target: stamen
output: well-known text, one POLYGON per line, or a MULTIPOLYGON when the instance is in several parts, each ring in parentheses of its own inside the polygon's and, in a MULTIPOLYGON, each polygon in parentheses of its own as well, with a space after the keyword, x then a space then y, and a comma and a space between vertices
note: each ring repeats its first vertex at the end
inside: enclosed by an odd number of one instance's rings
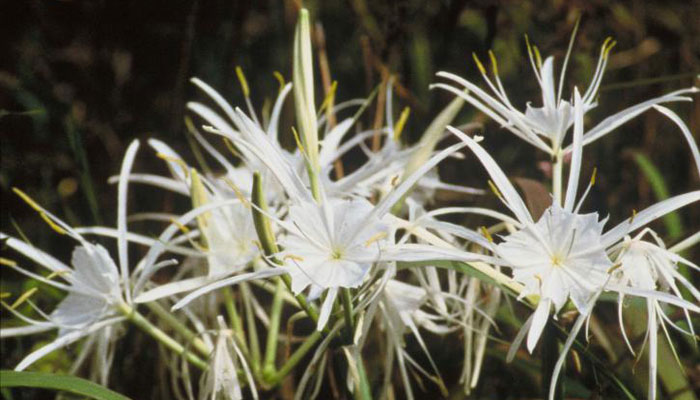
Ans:
POLYGON ((186 226, 175 219, 173 218, 170 219, 170 220, 172 224, 176 225, 181 232, 185 234, 186 234, 190 233, 190 229, 186 226))
POLYGON ((182 160, 178 158, 167 155, 163 153, 157 152, 156 155, 157 157, 169 162, 172 162, 178 165, 184 172, 186 178, 190 177, 189 176, 189 168, 187 164, 182 160))
POLYGON ((240 154, 236 149, 233 143, 229 138, 223 137, 224 144, 225 144, 227 148, 232 154, 234 156, 238 158, 242 158, 240 154))
POLYGON ((13 260, 8 259, 1 257, 0 258, 0 265, 3 265, 13 267, 17 266, 17 263, 13 260))
POLYGON ((10 304, 10 309, 14 310, 18 307, 38 291, 38 288, 34 287, 26 291, 26 292, 19 296, 19 297, 11 306, 10 304))
POLYGON ((250 208, 251 207, 250 202, 244 195, 240 188, 232 181, 228 178, 223 178, 223 180, 234 192, 237 198, 242 204, 248 208, 250 208))
POLYGON ((609 268, 606 272, 608 273, 606 274, 610 274, 618 269, 622 266, 622 263, 617 263, 609 268))
POLYGON ((373 236, 365 242, 365 247, 368 247, 374 243, 388 236, 386 232, 379 232, 373 236))
POLYGON ((486 75, 486 70, 476 54, 477 53, 472 53, 473 58, 476 64, 482 75, 486 75))
POLYGON ((541 71, 542 67, 542 61, 541 56, 539 50, 537 46, 533 46, 533 48, 537 64, 538 67, 541 71))
POLYGON ((485 226, 481 226, 480 229, 481 232, 484 237, 491 243, 493 243, 493 237, 485 226))
POLYGON ((633 209, 632 212, 632 214, 629 220, 630 225, 634 220, 634 217, 635 219, 637 213, 636 209, 633 209))
POLYGON ((488 184, 493 193, 499 198, 503 200, 503 196, 502 195, 492 180, 488 180, 488 184))
POLYGON ((244 97, 247 98, 249 97, 250 93, 249 87, 246 79, 242 69, 240 66, 236 66, 235 69, 236 74, 239 80, 244 97))
POLYGON ((67 234, 67 232, 52 220, 43 210, 39 205, 24 192, 17 188, 12 188, 13 191, 32 208, 39 213, 40 217, 55 231, 60 234, 63 235, 67 234))
POLYGON ((278 81, 280 85, 280 87, 279 91, 281 92, 284 88, 286 84, 285 80, 283 76, 280 72, 276 71, 274 71, 273 74, 274 76, 278 81))
POLYGON ((325 97, 318 111, 319 114, 323 113, 325 109, 333 106, 335 96, 338 82, 337 81, 333 81, 330 87, 328 92, 325 97))
POLYGON ((489 50, 488 52, 491 62, 493 73, 496 77, 499 75, 498 72, 497 62, 494 54, 492 50, 489 50))
POLYGON ((302 154, 306 157, 306 153, 299 136, 295 128, 294 127, 290 128, 292 129, 293 135, 297 145, 302 154))
POLYGON ((297 256, 292 254, 288 254, 283 257, 283 260, 291 259, 292 261, 303 262, 304 260, 304 258, 300 256, 297 256))
POLYGON ((590 185, 593 186, 595 185, 597 172, 597 167, 594 167, 590 181, 590 185))
POLYGON ((410 107, 405 107, 400 115, 398 120, 395 125, 393 139, 398 142, 402 133, 408 118, 410 114, 410 107))

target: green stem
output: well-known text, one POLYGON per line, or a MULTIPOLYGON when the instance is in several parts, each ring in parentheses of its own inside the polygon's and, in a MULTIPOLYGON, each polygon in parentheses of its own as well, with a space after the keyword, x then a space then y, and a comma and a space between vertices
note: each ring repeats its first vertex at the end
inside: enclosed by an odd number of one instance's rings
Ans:
POLYGON ((353 342, 354 329, 353 308, 351 294, 349 288, 341 288, 341 299, 343 307, 343 313, 346 327, 346 340, 348 344, 353 342))
MULTIPOLYGON (((282 265, 282 263, 274 257, 279 251, 269 220, 265 214, 268 210, 263 188, 262 178, 258 172, 255 172, 253 176, 252 201, 255 206, 252 210, 254 225, 265 256, 270 258, 271 262, 276 265, 282 265)), ((295 296, 300 306, 316 324, 318 320, 318 313, 313 305, 307 302, 306 298, 303 295, 299 294, 295 296)), ((288 289, 292 292, 291 278, 287 275, 280 276, 288 289)))
POLYGON ((268 330, 263 367, 262 371, 263 375, 274 374, 275 368, 275 362, 277 351, 279 330, 283 301, 283 281, 278 279, 277 281, 275 294, 273 298, 272 309, 270 317, 270 322, 268 330))
POLYGON ((207 357, 210 355, 211 351, 207 345, 198 337, 196 333, 191 330, 173 315, 156 302, 150 302, 145 305, 161 320, 186 339, 202 356, 207 357))
POLYGON ((189 351, 178 342, 147 320, 143 315, 139 313, 133 308, 125 303, 118 305, 118 309, 128 320, 178 355, 182 355, 189 362, 202 370, 206 370, 208 368, 207 363, 198 357, 193 353, 189 351))
POLYGON ((245 339, 245 335, 242 322, 237 310, 236 307, 232 291, 230 287, 228 287, 223 290, 225 307, 231 323, 234 333, 238 339, 238 343, 242 344, 243 350, 248 353, 248 348, 245 339))
POLYGON ((244 282, 241 285, 245 310, 246 323, 248 328, 248 336, 250 352, 250 359, 255 376, 259 376, 261 363, 260 345, 257 331, 255 318, 250 299, 252 295, 248 286, 244 282))
POLYGON ((296 349, 282 367, 275 373, 267 377, 266 383, 272 386, 277 385, 285 376, 289 374, 292 370, 303 358, 307 353, 316 343, 322 337, 322 333, 319 331, 314 331, 302 344, 299 348, 296 349))
POLYGON ((358 349, 357 354, 357 366, 359 378, 360 379, 359 386, 359 390, 356 391, 354 397, 359 400, 372 400, 372 396, 369 381, 364 365, 361 355, 358 349))

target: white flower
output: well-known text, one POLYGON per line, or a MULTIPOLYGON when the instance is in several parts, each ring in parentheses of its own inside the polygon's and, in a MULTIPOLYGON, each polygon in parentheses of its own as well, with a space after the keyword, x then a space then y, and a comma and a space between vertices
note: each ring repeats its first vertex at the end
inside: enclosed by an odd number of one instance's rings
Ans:
MULTIPOLYGON (((0 329, 0 337, 17 336, 58 329, 58 334, 56 339, 26 356, 16 367, 18 371, 23 370, 44 356, 58 349, 69 345, 83 338, 98 334, 104 329, 125 319, 120 310, 131 305, 131 278, 128 266, 126 208, 128 177, 139 145, 138 141, 133 141, 127 150, 122 165, 118 186, 117 235, 119 269, 104 247, 89 243, 74 229, 35 202, 21 191, 16 189, 16 193, 41 215, 44 220, 57 232, 67 235, 81 244, 73 250, 71 263, 72 268, 34 246, 0 232, 0 238, 7 246, 51 272, 49 278, 33 273, 12 262, 5 262, 8 266, 36 280, 69 293, 49 316, 37 309, 40 314, 46 317, 47 321, 38 321, 25 316, 10 308, 9 311, 30 325, 16 328, 0 329), (58 276, 63 282, 51 279, 58 276)), ((100 333, 109 337, 99 339, 104 343, 111 344, 117 331, 112 329, 100 333)), ((102 379, 106 379, 110 361, 109 357, 100 361, 102 379)))
MULTIPOLYGON (((700 200, 700 191, 688 193, 668 199, 649 207, 604 233, 596 214, 579 214, 580 200, 577 206, 576 201, 582 154, 583 114, 579 94, 575 91, 575 121, 572 162, 563 207, 555 202, 539 221, 535 223, 523 200, 495 161, 477 142, 455 129, 447 127, 468 145, 482 163, 493 180, 499 196, 504 203, 513 213, 518 221, 517 232, 506 237, 503 244, 498 246, 497 253, 513 271, 514 278, 527 285, 521 295, 541 294, 541 299, 534 314, 523 326, 529 329, 527 346, 530 351, 534 348, 550 313, 551 302, 558 311, 567 298, 571 299, 582 314, 589 315, 589 299, 595 297, 605 283, 606 269, 612 265, 606 254, 627 234, 676 209, 700 200)), ((636 291, 618 286, 611 289, 634 295, 658 297, 658 292, 636 291)), ((663 301, 676 301, 665 296, 663 301)))
POLYGON ((379 259, 380 250, 387 239, 389 226, 380 220, 369 216, 375 206, 362 198, 346 199, 338 199, 332 198, 320 205, 312 201, 290 206, 288 220, 296 229, 292 230, 280 241, 285 249, 284 256, 289 260, 288 264, 293 283, 292 288, 297 294, 311 284, 324 289, 332 287, 356 287, 361 284, 372 263, 379 259))
MULTIPOLYGON (((436 75, 451 80, 461 88, 442 83, 434 84, 431 87, 447 90, 462 98, 521 139, 553 156, 560 156, 562 151, 567 153, 572 151, 572 146, 562 147, 567 133, 574 123, 573 102, 562 99, 564 79, 573 41, 573 37, 563 65, 557 89, 554 73, 554 59, 550 56, 542 62, 537 48, 528 47, 530 62, 541 90, 542 106, 537 107, 528 102, 524 113, 514 106, 509 99, 500 80, 495 57, 490 53, 493 72, 493 82, 488 76, 485 68, 475 56, 475 60, 484 79, 493 94, 491 95, 474 84, 452 73, 440 72, 436 75)), ((672 111, 659 105, 665 103, 692 100, 681 95, 698 92, 698 88, 692 87, 673 92, 635 105, 606 118, 586 133, 583 137, 583 145, 591 143, 644 112, 652 108, 667 116, 678 124, 679 120, 672 111)), ((603 43, 596 68, 588 88, 581 98, 581 104, 584 114, 597 106, 596 99, 608 59, 608 54, 616 42, 609 39, 603 43)), ((692 137, 679 125, 693 152, 696 163, 700 169, 700 157, 692 137)))
POLYGON ((577 214, 563 210, 560 206, 554 204, 544 212, 539 221, 505 237, 503 242, 497 246, 497 252, 513 270, 514 279, 524 284, 526 289, 521 295, 538 294, 544 299, 551 299, 557 311, 562 308, 570 295, 578 309, 582 308, 590 294, 605 281, 607 269, 612 265, 601 245, 601 237, 605 221, 599 221, 598 213, 584 214, 577 214))
POLYGON ((251 393, 254 399, 258 398, 257 392, 251 372, 244 358, 232 337, 233 332, 225 325, 224 319, 220 316, 217 319, 219 326, 214 349, 209 361, 209 367, 204 373, 200 381, 200 386, 199 399, 204 400, 208 399, 243 400, 243 395, 240 382, 238 378, 238 369, 239 363, 241 364, 250 387, 251 393))
MULTIPOLYGON (((685 264, 696 270, 700 270, 698 266, 680 256, 673 251, 666 249, 663 242, 655 232, 650 229, 646 228, 633 238, 626 236, 623 242, 619 243, 620 251, 617 259, 620 267, 615 273, 616 283, 624 287, 628 287, 651 292, 658 289, 664 292, 669 292, 680 300, 684 300, 679 287, 681 285, 691 293, 696 305, 700 300, 700 293, 689 280, 677 271, 679 262, 685 264), (651 236, 656 243, 643 240, 645 235, 651 236)), ((656 395, 657 348, 658 325, 660 324, 671 345, 673 343, 668 336, 667 323, 678 331, 695 338, 695 333, 689 311, 698 312, 697 306, 694 311, 689 306, 680 305, 688 323, 689 332, 677 325, 667 317, 657 298, 649 296, 646 303, 647 307, 647 319, 646 340, 649 344, 649 390, 648 397, 653 400, 656 395)), ((631 352, 635 353, 627 337, 622 320, 622 307, 624 294, 621 290, 620 295, 618 313, 620 328, 626 343, 631 352)))
POLYGON ((288 234, 280 241, 284 248, 283 257, 292 281, 292 289, 297 295, 311 284, 313 297, 317 297, 324 289, 331 289, 324 302, 319 320, 319 329, 325 325, 338 288, 353 288, 362 284, 373 263, 379 261, 381 248, 387 240, 389 226, 372 214, 374 206, 366 200, 360 198, 348 199, 340 199, 330 198, 320 205, 313 201, 291 205, 287 220, 288 234))

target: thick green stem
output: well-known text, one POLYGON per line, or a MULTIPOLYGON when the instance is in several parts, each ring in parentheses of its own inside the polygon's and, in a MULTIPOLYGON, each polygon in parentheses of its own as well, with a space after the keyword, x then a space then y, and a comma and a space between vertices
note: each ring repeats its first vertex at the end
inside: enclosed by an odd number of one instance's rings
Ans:
POLYGON ((283 284, 282 280, 277 280, 276 291, 273 300, 267 339, 262 373, 263 375, 274 374, 275 368, 275 362, 277 351, 279 330, 283 301, 283 284))
POLYGON ((205 370, 208 368, 207 363, 188 350, 178 342, 150 322, 133 308, 125 303, 123 303, 118 306, 119 311, 131 322, 145 332, 161 343, 166 347, 179 355, 182 355, 189 362, 200 369, 205 370))
POLYGON ((173 315, 156 302, 156 301, 147 303, 147 307, 161 320, 186 339, 202 356, 207 357, 211 354, 211 349, 198 337, 196 333, 191 330, 173 315))

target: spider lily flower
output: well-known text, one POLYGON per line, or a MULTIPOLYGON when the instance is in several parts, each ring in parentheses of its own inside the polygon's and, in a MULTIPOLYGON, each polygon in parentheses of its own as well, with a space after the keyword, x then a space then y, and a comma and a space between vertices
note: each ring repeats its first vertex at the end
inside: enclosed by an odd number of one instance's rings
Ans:
MULTIPOLYGON (((697 271, 700 270, 698 266, 674 252, 665 248, 664 243, 656 233, 647 227, 633 238, 626 236, 618 246, 620 247, 617 261, 621 267, 614 273, 615 283, 623 286, 649 291, 660 290, 664 292, 668 292, 679 299, 683 299, 680 289, 680 285, 690 292, 696 305, 700 300, 700 293, 689 280, 677 271, 678 264, 684 264, 697 271), (653 242, 644 240, 644 236, 651 236, 653 242)), ((688 308, 681 306, 688 324, 689 331, 680 328, 666 316, 659 300, 649 297, 646 302, 648 316, 645 343, 649 342, 649 387, 648 398, 652 399, 656 397, 657 353, 658 326, 661 326, 670 344, 671 342, 666 323, 680 332, 696 338, 688 308)), ((622 334, 631 352, 635 353, 627 337, 622 320, 622 308, 624 293, 620 293, 619 298, 618 317, 622 334)))
MULTIPOLYGON (((572 102, 562 99, 565 74, 573 43, 573 37, 563 64, 557 90, 554 72, 554 58, 550 56, 542 62, 538 49, 527 44, 530 62, 542 92, 542 107, 536 107, 527 102, 525 113, 515 107, 509 99, 500 80, 495 56, 490 51, 493 79, 489 78, 486 69, 475 55, 474 58, 483 78, 493 95, 486 92, 473 83, 454 74, 446 72, 438 72, 437 76, 447 79, 457 86, 444 83, 433 84, 430 88, 438 88, 446 90, 462 98, 521 139, 554 157, 571 152, 572 146, 562 147, 567 133, 574 124, 574 115, 572 102)), ((659 97, 651 99, 628 108, 608 117, 587 132, 583 138, 583 146, 602 137, 621 125, 653 107, 676 122, 669 114, 669 110, 660 105, 666 103, 692 100, 684 95, 698 92, 696 87, 692 87, 675 91, 659 97)), ((602 44, 596 68, 588 88, 581 98, 584 114, 597 106, 596 99, 608 60, 608 55, 616 43, 609 38, 602 44)), ((692 140, 688 140, 690 146, 697 148, 692 140)), ((700 166, 700 159, 696 156, 696 163, 700 166)))
MULTIPOLYGON (((653 205, 604 233, 603 228, 606 220, 600 221, 596 213, 582 215, 579 211, 581 204, 575 205, 582 153, 583 110, 576 90, 575 110, 574 151, 563 207, 555 202, 536 223, 520 196, 495 161, 478 143, 457 130, 450 128, 460 139, 466 143, 482 163, 493 180, 500 198, 513 213, 518 221, 517 231, 505 237, 496 249, 496 253, 513 272, 514 279, 526 286, 519 296, 540 295, 536 311, 524 325, 523 330, 528 329, 527 347, 532 352, 550 315, 552 304, 557 313, 569 298, 583 315, 590 313, 588 302, 604 285, 612 264, 608 250, 615 245, 627 234, 670 212, 700 200, 700 191, 683 194, 653 205)), ((666 302, 679 303, 674 299, 657 292, 627 289, 618 286, 613 289, 638 296, 658 298, 666 302)), ((515 347, 523 337, 519 335, 515 347)))
MULTIPOLYGON (((58 338, 28 355, 16 366, 16 370, 21 371, 49 353, 89 336, 107 333, 111 337, 99 339, 103 342, 112 343, 116 330, 102 331, 104 329, 125 320, 122 309, 131 303, 131 283, 128 266, 126 220, 127 180, 138 146, 138 141, 134 141, 127 150, 122 166, 118 191, 118 218, 117 222, 118 240, 119 268, 115 263, 105 248, 98 244, 92 244, 85 240, 77 231, 43 208, 21 191, 15 190, 31 207, 35 209, 50 226, 59 233, 67 235, 79 243, 72 253, 71 267, 33 246, 1 232, 0 239, 10 248, 36 263, 64 281, 60 282, 29 271, 12 262, 4 263, 9 267, 36 280, 68 293, 51 314, 47 315, 34 306, 36 311, 45 317, 46 321, 35 320, 25 316, 8 307, 11 312, 23 321, 28 322, 28 326, 0 330, 2 337, 16 336, 57 329, 58 338)), ((103 363, 104 371, 109 369, 109 365, 103 363)), ((105 355, 104 362, 106 363, 111 359, 105 355)), ((112 346, 104 346, 104 351, 112 346)))
POLYGON ((240 382, 238 377, 239 363, 241 364, 253 398, 257 400, 258 396, 253 377, 243 355, 233 339, 233 333, 226 325, 222 317, 218 315, 217 320, 219 328, 216 333, 217 337, 214 349, 209 362, 209 367, 204 373, 200 381, 200 385, 199 400, 215 399, 238 400, 243 400, 243 394, 240 382))
MULTIPOLYGON (((438 334, 443 334, 451 332, 451 328, 438 325, 433 322, 434 316, 420 309, 429 301, 428 291, 420 286, 411 285, 394 279, 389 279, 382 291, 381 298, 379 305, 381 312, 381 322, 386 330, 389 352, 385 361, 384 370, 385 376, 391 376, 395 354, 407 398, 413 399, 414 397, 409 378, 408 367, 412 367, 418 372, 437 384, 443 393, 447 392, 437 367, 426 346, 419 331, 419 327, 438 334), (411 333, 416 339, 423 352, 426 356, 433 371, 433 375, 418 364, 406 351, 403 337, 407 332, 411 333)), ((386 386, 389 381, 385 381, 386 386)))

